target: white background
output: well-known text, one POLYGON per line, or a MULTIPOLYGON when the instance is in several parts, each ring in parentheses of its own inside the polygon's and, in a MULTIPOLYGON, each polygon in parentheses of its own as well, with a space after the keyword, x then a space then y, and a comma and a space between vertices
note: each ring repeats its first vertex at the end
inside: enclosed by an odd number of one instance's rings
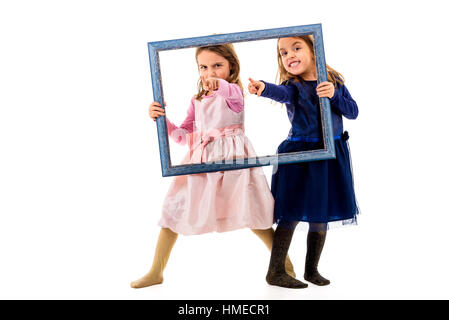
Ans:
MULTIPOLYGON (((447 254, 449 212, 447 202, 447 100, 448 50, 445 33, 448 23, 443 1, 378 1, 370 3, 358 1, 300 1, 286 2, 264 1, 178 1, 1 1, 0 13, 0 298, 7 299, 388 299, 447 298, 449 260, 447 254), (268 286, 264 279, 269 260, 268 251, 249 230, 179 238, 173 250, 162 285, 138 290, 129 288, 129 283, 147 272, 151 264, 159 230, 157 225, 164 196, 172 178, 162 178, 155 125, 147 113, 152 97, 147 42, 206 35, 292 26, 322 22, 327 63, 342 73, 360 110, 359 119, 343 123, 350 135, 356 193, 362 213, 357 227, 340 228, 329 232, 320 264, 320 272, 332 281, 331 286, 292 290, 268 286)), ((298 276, 302 278, 305 250, 305 232, 297 230, 290 251, 298 276)), ((285 127, 269 122, 269 130, 286 132, 285 127)), ((284 117, 286 110, 273 105, 284 117)))

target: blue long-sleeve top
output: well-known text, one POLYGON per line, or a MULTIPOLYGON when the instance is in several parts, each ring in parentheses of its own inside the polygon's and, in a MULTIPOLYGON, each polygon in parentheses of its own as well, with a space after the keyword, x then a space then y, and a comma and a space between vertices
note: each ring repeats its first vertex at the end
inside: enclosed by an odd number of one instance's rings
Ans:
MULTIPOLYGON (((321 118, 319 104, 319 98, 316 91, 317 81, 313 81, 295 82, 291 80, 279 85, 272 84, 264 81, 266 87, 260 96, 269 98, 281 103, 286 103, 288 117, 292 125, 288 137, 291 138, 317 138, 322 139, 322 131, 321 118)), ((338 85, 335 89, 334 95, 330 100, 333 129, 334 136, 342 135, 343 129, 342 115, 349 119, 355 119, 358 115, 358 108, 356 103, 352 98, 345 85, 338 85)))

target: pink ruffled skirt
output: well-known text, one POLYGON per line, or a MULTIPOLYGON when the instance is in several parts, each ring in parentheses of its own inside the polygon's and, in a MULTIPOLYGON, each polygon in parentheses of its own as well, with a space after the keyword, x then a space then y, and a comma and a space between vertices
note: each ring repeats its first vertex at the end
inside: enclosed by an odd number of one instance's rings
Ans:
MULTIPOLYGON (((274 201, 262 168, 254 168, 177 176, 173 180, 166 196, 159 225, 164 228, 168 228, 177 233, 185 235, 190 235, 214 232, 225 232, 243 228, 260 229, 269 229, 273 223, 273 213, 274 201)), ((241 131, 235 130, 230 134, 218 137, 212 140, 208 137, 197 139, 191 150, 183 160, 182 164, 196 163, 239 158, 255 157, 256 153, 248 139, 241 131)))

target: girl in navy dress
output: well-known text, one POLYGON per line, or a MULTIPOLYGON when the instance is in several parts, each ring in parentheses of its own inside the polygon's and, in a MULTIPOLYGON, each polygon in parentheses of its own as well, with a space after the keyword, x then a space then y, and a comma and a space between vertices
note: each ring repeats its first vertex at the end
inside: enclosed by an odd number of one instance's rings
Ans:
POLYGON ((329 81, 317 84, 317 77, 312 35, 296 37, 282 38, 278 40, 278 63, 281 86, 262 81, 256 81, 250 78, 249 92, 286 104, 288 117, 292 125, 287 139, 279 145, 277 152, 284 153, 323 149, 322 131, 319 98, 326 97, 330 99, 336 155, 336 159, 279 165, 272 177, 271 190, 275 200, 274 219, 278 225, 275 232, 269 268, 266 279, 269 284, 289 288, 304 288, 308 285, 288 275, 285 271, 285 260, 294 231, 298 223, 309 223, 304 279, 316 285, 328 285, 330 281, 321 276, 317 269, 319 260, 325 241, 327 229, 334 224, 356 224, 356 217, 359 212, 354 192, 351 163, 347 141, 349 137, 347 131, 343 132, 342 116, 354 120, 358 114, 358 108, 344 84, 343 76, 327 65, 327 76, 329 81))

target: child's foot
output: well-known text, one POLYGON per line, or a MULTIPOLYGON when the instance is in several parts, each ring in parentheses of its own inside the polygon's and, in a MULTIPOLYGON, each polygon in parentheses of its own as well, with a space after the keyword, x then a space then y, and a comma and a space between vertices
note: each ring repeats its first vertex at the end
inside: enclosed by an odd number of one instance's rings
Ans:
POLYGON ((131 284, 130 284, 132 288, 141 288, 150 286, 158 284, 161 284, 163 281, 163 277, 161 276, 154 275, 150 273, 147 273, 145 276, 135 281, 131 282, 131 284))
POLYGON ((290 276, 286 273, 277 273, 279 274, 268 273, 266 277, 266 280, 268 284, 287 288, 296 288, 294 289, 306 288, 308 285, 290 276))
POLYGON ((314 271, 316 272, 309 273, 305 273, 304 275, 304 279, 316 285, 321 286, 329 285, 331 281, 321 276, 318 271, 314 271))

